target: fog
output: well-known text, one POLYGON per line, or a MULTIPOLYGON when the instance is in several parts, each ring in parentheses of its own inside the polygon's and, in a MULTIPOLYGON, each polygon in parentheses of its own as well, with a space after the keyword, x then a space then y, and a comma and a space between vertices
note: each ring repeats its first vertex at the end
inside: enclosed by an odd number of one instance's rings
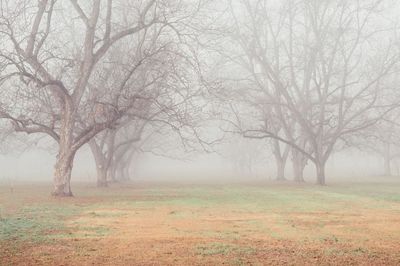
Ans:
POLYGON ((338 181, 379 180, 398 175, 399 139, 399 108, 400 46, 398 22, 399 1, 319 1, 307 0, 285 1, 117 1, 63 1, 44 1, 36 3, 22 1, 1 1, 0 64, 0 152, 1 180, 54 182, 54 196, 72 196, 71 182, 89 182, 105 188, 110 184, 137 180, 183 182, 222 182, 283 181, 324 185, 338 181))
POLYGON ((0 0, 0 265, 400 265, 400 0, 0 0))
MULTIPOLYGON (((272 155, 266 156, 262 161, 255 164, 251 172, 241 172, 236 169, 234 164, 227 157, 217 154, 198 153, 187 160, 181 160, 148 154, 142 154, 136 158, 135 162, 131 167, 131 181, 141 182, 145 181, 154 182, 158 181, 175 183, 180 182, 185 184, 218 183, 228 184, 233 183, 267 182, 275 180, 276 171, 272 155)), ((49 151, 32 148, 20 153, 4 154, 0 156, 0 162, 1 172, 0 179, 3 184, 24 182, 29 181, 51 182, 54 171, 53 166, 55 162, 54 154, 49 153, 49 151)), ((332 156, 327 165, 327 172, 330 183, 343 182, 384 182, 393 180, 384 175, 383 168, 384 163, 382 159, 375 155, 355 150, 349 150, 332 156)), ((96 183, 96 167, 89 149, 85 147, 77 155, 73 170, 74 182, 96 183)), ((307 182, 313 183, 315 176, 313 165, 308 165, 305 170, 305 178, 307 182)), ((288 178, 293 177, 293 172, 288 169, 288 178)), ((394 167, 393 175, 398 175, 397 169, 394 167)))

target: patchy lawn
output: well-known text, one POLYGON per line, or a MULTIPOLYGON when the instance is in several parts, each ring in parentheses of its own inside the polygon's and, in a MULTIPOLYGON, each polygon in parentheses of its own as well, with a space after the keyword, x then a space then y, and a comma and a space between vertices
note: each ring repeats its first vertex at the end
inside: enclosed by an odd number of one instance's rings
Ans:
POLYGON ((74 185, 76 198, 68 199, 56 199, 49 196, 51 188, 50 184, 34 185, 23 184, 15 187, 13 191, 6 187, 0 187, 0 265, 197 265, 214 265, 224 263, 228 265, 262 265, 267 264, 288 265, 359 265, 400 265, 400 183, 372 184, 339 184, 322 188, 311 185, 275 184, 239 185, 206 185, 190 186, 186 185, 140 184, 131 183, 124 185, 115 185, 106 189, 99 189, 85 185, 74 185))

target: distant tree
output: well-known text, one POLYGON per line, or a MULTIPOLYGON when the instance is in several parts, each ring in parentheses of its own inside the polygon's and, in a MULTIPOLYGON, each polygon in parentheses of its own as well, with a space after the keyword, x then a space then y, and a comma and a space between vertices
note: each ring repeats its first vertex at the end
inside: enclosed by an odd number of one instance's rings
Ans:
POLYGON ((400 140, 399 136, 400 124, 397 123, 397 115, 391 117, 387 117, 379 122, 373 126, 361 132, 353 137, 350 141, 350 146, 355 146, 362 150, 374 153, 379 156, 382 160, 382 174, 386 176, 391 176, 393 173, 392 169, 393 169, 392 165, 396 159, 400 158, 400 140))
POLYGON ((260 145, 260 143, 248 139, 244 139, 240 136, 234 135, 226 135, 223 140, 219 142, 216 149, 218 154, 219 154, 229 162, 232 166, 232 170, 234 171, 234 175, 238 177, 243 177, 250 178, 255 175, 255 167, 265 162, 268 155, 265 151, 265 146, 267 146, 267 142, 265 145, 260 145))
MULTIPOLYGON (((111 55, 116 65, 108 68, 105 74, 107 81, 99 78, 93 86, 102 87, 105 93, 115 90, 123 72, 122 68, 126 65, 133 65, 130 80, 124 80, 124 84, 130 88, 130 92, 135 94, 138 100, 113 127, 99 134, 88 142, 94 156, 98 175, 98 186, 107 186, 107 180, 116 181, 116 176, 119 172, 124 180, 128 179, 127 173, 133 156, 137 151, 136 143, 142 144, 142 135, 152 135, 151 129, 159 132, 160 127, 164 128, 163 135, 177 134, 183 144, 193 144, 199 140, 195 127, 201 120, 201 92, 202 88, 197 80, 196 67, 193 65, 197 62, 190 52, 185 51, 184 45, 166 46, 159 46, 158 37, 151 35, 151 42, 146 43, 147 34, 143 34, 143 40, 138 41, 138 48, 132 49, 135 54, 116 52, 111 55), (133 63, 125 62, 126 58, 135 58, 137 62, 133 63), (137 52, 142 48, 143 52, 137 52)), ((112 93, 114 99, 110 101, 115 106, 121 93, 112 93)), ((94 92, 99 93, 99 89, 94 92)))
POLYGON ((387 37, 392 25, 387 25, 382 9, 386 1, 375 0, 361 1, 310 1, 304 0, 272 2, 263 0, 255 1, 229 1, 231 18, 234 23, 225 33, 226 37, 236 45, 226 51, 226 61, 241 68, 246 73, 239 76, 236 80, 243 92, 237 94, 242 106, 245 99, 249 99, 247 106, 254 118, 250 123, 249 116, 239 111, 234 114, 234 120, 230 119, 237 132, 248 138, 273 138, 292 147, 315 165, 318 185, 325 185, 325 166, 336 145, 353 134, 374 125, 393 109, 397 108, 396 94, 388 101, 383 103, 379 100, 386 92, 386 87, 382 85, 384 80, 393 74, 399 62, 399 54, 393 40, 387 37), (283 130, 282 134, 275 131, 277 123, 283 130), (272 112, 265 113, 267 105, 272 112))

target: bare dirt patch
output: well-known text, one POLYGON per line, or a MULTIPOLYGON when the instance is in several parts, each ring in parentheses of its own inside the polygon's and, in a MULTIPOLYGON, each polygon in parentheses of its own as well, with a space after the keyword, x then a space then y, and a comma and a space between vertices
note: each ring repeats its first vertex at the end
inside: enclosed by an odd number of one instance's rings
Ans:
MULTIPOLYGON (((400 202, 378 202, 377 207, 364 208, 366 201, 371 206, 375 203, 372 199, 363 197, 343 200, 352 202, 352 207, 344 210, 341 203, 336 206, 334 201, 324 211, 324 205, 311 205, 301 210, 294 211, 292 204, 287 197, 287 188, 274 188, 272 196, 266 191, 246 187, 230 189, 184 189, 180 195, 176 188, 145 189, 126 191, 127 196, 123 197, 115 190, 115 195, 107 191, 107 197, 100 195, 78 198, 58 203, 71 210, 60 212, 47 206, 48 202, 39 200, 28 214, 37 223, 28 220, 21 224, 15 219, 13 226, 20 230, 25 226, 30 226, 24 235, 20 236, 10 233, 8 238, 0 241, 0 265, 265 265, 400 265, 400 202), (36 231, 35 237, 27 235, 40 222, 45 221, 39 219, 45 210, 49 215, 56 214, 62 219, 56 223, 43 225, 43 231, 36 231), (253 192, 266 203, 263 207, 253 204, 253 192), (38 232, 45 234, 45 238, 38 238, 38 232), (25 236, 24 242, 19 238, 25 236), (280 195, 279 189, 284 189, 280 195)), ((303 197, 306 201, 309 191, 300 192, 296 189, 297 202, 303 197)), ((28 213, 23 212, 21 218, 28 213)))

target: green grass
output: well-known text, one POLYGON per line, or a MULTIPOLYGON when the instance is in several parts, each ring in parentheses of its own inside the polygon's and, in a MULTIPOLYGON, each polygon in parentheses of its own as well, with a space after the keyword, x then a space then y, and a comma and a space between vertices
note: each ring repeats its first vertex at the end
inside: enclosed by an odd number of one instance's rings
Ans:
MULTIPOLYGON (((5 241, 12 241, 14 244, 25 243, 37 244, 42 243, 50 243, 59 239, 82 237, 97 237, 106 235, 110 232, 110 228, 99 226, 94 226, 83 224, 73 224, 72 227, 66 225, 66 221, 74 217, 82 215, 92 207, 83 207, 72 204, 42 203, 35 203, 35 204, 22 207, 12 214, 7 214, 0 216, 0 242, 5 241), (73 232, 78 229, 78 233, 73 232)), ((105 213, 97 213, 93 211, 88 213, 89 216, 102 217, 112 217, 117 214, 105 213)))
MULTIPOLYGON (((243 224, 256 231, 277 238, 287 238, 304 230, 304 226, 298 224, 290 218, 293 213, 307 214, 311 213, 341 211, 356 212, 361 209, 376 209, 400 212, 400 183, 388 184, 358 184, 346 185, 342 184, 324 187, 309 185, 293 186, 278 185, 246 186, 233 185, 225 186, 196 186, 137 188, 130 186, 129 188, 113 187, 106 189, 100 189, 84 186, 76 186, 75 199, 54 199, 49 196, 50 186, 43 186, 16 187, 13 193, 4 188, 0 187, 0 211, 0 241, 27 242, 43 242, 76 237, 101 237, 110 233, 112 229, 102 226, 85 224, 85 220, 81 223, 67 224, 72 218, 81 216, 95 219, 109 219, 127 216, 128 211, 150 210, 165 206, 175 209, 169 213, 169 219, 183 219, 200 217, 204 210, 219 209, 226 209, 238 214, 245 213, 249 214, 266 215, 271 218, 274 224, 266 224, 265 221, 253 220, 244 221, 243 224), (108 212, 107 209, 122 209, 116 212, 108 212)), ((231 229, 221 231, 207 230, 200 232, 211 237, 231 239, 240 238, 240 234, 231 229)), ((228 246, 215 246, 199 248, 202 254, 230 252, 236 248, 228 246)), ((313 225, 317 231, 321 231, 319 238, 336 237, 323 233, 324 227, 328 221, 321 218, 313 225)), ((340 223, 340 217, 327 217, 332 221, 340 223)))
POLYGON ((65 230, 64 220, 68 217, 78 214, 78 210, 72 206, 64 206, 61 208, 55 205, 43 204, 39 204, 20 208, 17 212, 12 215, 2 215, 0 219, 0 241, 11 240, 15 243, 22 242, 38 243, 47 242, 54 240, 52 237, 52 232, 57 231, 65 230))
POLYGON ((196 250, 197 250, 196 254, 199 255, 203 256, 222 255, 231 255, 229 254, 242 255, 251 254, 255 252, 255 249, 254 249, 250 247, 244 247, 236 245, 216 242, 217 243, 211 243, 204 245, 199 245, 196 250))
POLYGON ((372 208, 379 207, 384 203, 389 208, 391 203, 396 203, 400 202, 400 184, 390 185, 383 185, 379 186, 358 184, 360 185, 350 187, 342 186, 323 187, 311 186, 303 186, 299 187, 291 186, 266 186, 260 187, 248 186, 244 187, 234 186, 226 186, 222 188, 204 187, 165 188, 153 189, 145 191, 145 195, 151 198, 144 200, 125 201, 124 204, 129 205, 147 207, 155 207, 164 205, 182 207, 204 207, 227 206, 234 209, 258 212, 266 212, 279 209, 285 212, 302 211, 300 212, 313 211, 328 211, 336 209, 340 207, 349 207, 353 204, 357 204, 364 200, 370 201, 372 205, 368 206, 372 208))

